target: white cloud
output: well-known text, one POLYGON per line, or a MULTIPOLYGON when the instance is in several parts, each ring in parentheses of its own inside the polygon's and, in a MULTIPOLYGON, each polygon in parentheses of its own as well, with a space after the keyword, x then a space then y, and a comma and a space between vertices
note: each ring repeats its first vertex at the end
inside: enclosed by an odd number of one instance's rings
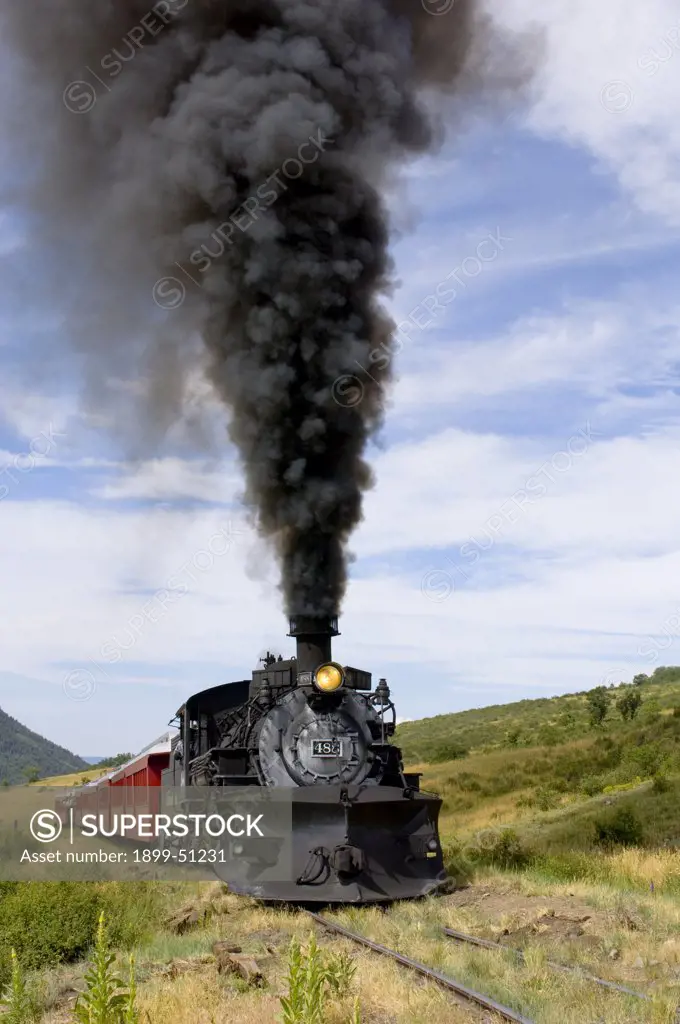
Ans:
POLYGON ((375 465, 379 485, 368 495, 365 518, 353 546, 359 556, 388 555, 401 551, 450 548, 453 564, 467 568, 481 560, 470 553, 469 544, 479 550, 506 543, 530 553, 548 551, 581 560, 608 555, 647 555, 680 551, 680 524, 676 513, 680 492, 676 469, 680 439, 680 426, 662 428, 644 437, 598 437, 597 422, 565 434, 562 442, 552 448, 534 440, 503 438, 448 429, 420 443, 399 444, 380 457, 375 465), (468 550, 461 555, 458 549, 467 542, 468 550))
POLYGON ((679 309, 656 309, 624 298, 621 302, 575 303, 561 315, 551 314, 528 316, 486 342, 456 339, 455 343, 423 346, 418 359, 412 351, 408 370, 396 385, 395 405, 398 416, 414 405, 424 409, 433 404, 474 401, 479 397, 497 396, 565 381, 598 395, 606 394, 613 386, 635 381, 656 382, 669 378, 669 371, 680 353, 679 309), (656 345, 641 344, 640 334, 655 335, 656 345))
POLYGON ((166 457, 162 459, 151 460, 132 467, 121 467, 124 471, 116 478, 112 478, 102 486, 93 489, 93 494, 104 499, 131 499, 162 500, 189 498, 217 503, 233 502, 243 489, 243 481, 234 463, 225 464, 206 460, 187 461, 177 458, 166 457))
MULTIPOLYGON (((83 735, 94 750, 141 745, 149 732, 157 732, 188 693, 236 677, 253 667, 263 643, 280 641, 286 630, 271 560, 259 559, 257 577, 252 570, 259 544, 238 515, 213 510, 188 513, 130 511, 123 513, 54 501, 0 502, 0 559, 4 578, 13 584, 0 589, 0 619, 3 623, 3 670, 51 684, 51 699, 33 708, 28 724, 85 753, 83 735), (97 693, 83 704, 68 699, 62 687, 69 673, 85 665, 94 678, 97 693), (120 713, 122 703, 127 707, 127 717, 120 713), (233 666, 226 678, 223 669, 233 666)), ((19 717, 30 695, 0 681, 0 706, 19 717)))
POLYGON ((0 617, 10 628, 4 656, 5 669, 59 679, 62 673, 48 670, 50 663, 62 660, 67 664, 96 655, 104 641, 129 629, 130 618, 138 614, 155 591, 168 587, 168 580, 174 577, 176 594, 184 582, 187 592, 156 613, 158 621, 143 628, 133 651, 134 659, 146 659, 150 649, 164 661, 217 658, 225 652, 220 629, 210 640, 200 621, 200 603, 219 599, 220 610, 227 618, 237 607, 260 600, 261 583, 247 579, 246 556, 254 540, 239 516, 213 510, 199 513, 141 512, 117 513, 99 509, 86 509, 56 501, 22 503, 9 501, 0 503, 0 560, 13 585, 0 591, 0 617), (228 541, 213 542, 216 555, 209 554, 209 545, 224 530, 228 541), (178 617, 184 625, 178 633, 178 617), (198 636, 201 644, 192 646, 198 636))
POLYGON ((15 381, 4 379, 3 386, 1 420, 27 441, 26 452, 32 440, 36 439, 36 446, 45 435, 53 440, 54 455, 59 447, 65 448, 69 444, 68 431, 68 421, 74 414, 73 402, 66 397, 29 392, 15 381))
POLYGON ((680 128, 673 99, 680 93, 680 15, 674 0, 649 0, 645 4, 627 5, 624 13, 619 0, 575 0, 568 4, 551 1, 538 5, 531 0, 509 0, 501 5, 493 4, 492 14, 496 21, 517 30, 537 23, 545 31, 545 58, 537 73, 529 124, 538 133, 587 147, 605 168, 617 175, 623 187, 633 195, 642 208, 680 225, 680 190, 678 170, 680 163, 680 128))
POLYGON ((674 663, 680 649, 679 601, 672 582, 680 567, 680 551, 655 559, 594 557, 577 564, 554 565, 539 578, 482 591, 460 585, 441 603, 431 603, 414 582, 397 574, 355 584, 344 622, 345 633, 370 637, 372 658, 388 664, 386 674, 398 672, 404 681, 412 680, 412 690, 405 681, 395 690, 399 711, 417 718, 425 701, 430 714, 489 703, 489 694, 504 689, 506 701, 519 699, 528 692, 544 695, 595 686, 605 675, 620 669, 627 679, 636 671, 651 671, 657 664, 674 663), (676 646, 651 659, 646 636, 662 634, 664 622, 675 613, 676 646), (463 686, 459 695, 452 688, 457 679, 463 686))

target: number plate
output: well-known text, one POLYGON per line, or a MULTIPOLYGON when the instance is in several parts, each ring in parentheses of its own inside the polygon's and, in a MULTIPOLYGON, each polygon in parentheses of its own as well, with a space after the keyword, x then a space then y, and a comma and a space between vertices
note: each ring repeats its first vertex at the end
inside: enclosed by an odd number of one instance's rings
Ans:
POLYGON ((340 757, 342 753, 341 739, 324 739, 322 740, 312 740, 312 756, 317 757, 340 757))

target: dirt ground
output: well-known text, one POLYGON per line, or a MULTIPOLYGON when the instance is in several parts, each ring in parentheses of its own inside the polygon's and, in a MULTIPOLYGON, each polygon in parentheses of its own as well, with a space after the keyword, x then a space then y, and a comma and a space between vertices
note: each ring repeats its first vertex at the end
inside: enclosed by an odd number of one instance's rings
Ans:
MULTIPOLYGON (((441 902, 448 910, 473 908, 485 917, 487 934, 482 936, 509 946, 522 947, 528 938, 568 941, 581 940, 582 944, 594 947, 602 942, 611 923, 609 914, 597 910, 574 894, 565 896, 526 895, 507 889, 492 891, 486 886, 472 885, 443 898, 441 902), (508 926, 508 921, 517 922, 513 927, 508 926)), ((631 915, 630 924, 636 926, 631 915)))

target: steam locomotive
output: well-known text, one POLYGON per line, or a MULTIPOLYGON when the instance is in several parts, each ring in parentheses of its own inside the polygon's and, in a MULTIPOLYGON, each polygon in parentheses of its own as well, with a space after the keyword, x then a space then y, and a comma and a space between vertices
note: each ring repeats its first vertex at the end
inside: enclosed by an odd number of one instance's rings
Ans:
POLYGON ((236 891, 264 900, 297 903, 366 903, 420 897, 438 889, 446 880, 438 829, 441 798, 419 791, 420 774, 404 772, 400 749, 389 742, 396 728, 395 710, 385 678, 372 690, 372 674, 332 661, 331 640, 338 635, 337 620, 298 617, 290 621, 290 635, 296 639, 297 657, 286 660, 267 655, 250 679, 228 683, 192 695, 172 720, 178 730, 90 788, 79 789, 80 813, 103 799, 108 808, 158 811, 165 799, 191 803, 192 795, 217 799, 223 786, 245 798, 255 793, 281 797, 292 817, 292 841, 283 871, 262 871, 262 841, 232 843, 227 858, 212 869, 236 891), (235 878, 236 859, 246 873, 235 878))
POLYGON ((292 801, 293 848, 291 877, 287 881, 253 882, 242 890, 263 899, 305 902, 368 902, 420 897, 438 888, 446 879, 438 830, 441 798, 419 791, 420 774, 404 772, 400 749, 388 742, 396 728, 395 711, 386 680, 381 678, 373 693, 371 673, 333 662, 330 641, 338 634, 337 619, 292 618, 289 635, 296 639, 298 657, 284 660, 267 656, 250 680, 228 683, 193 695, 177 713, 178 736, 172 741, 170 765, 162 774, 163 786, 240 786, 285 787, 292 801))

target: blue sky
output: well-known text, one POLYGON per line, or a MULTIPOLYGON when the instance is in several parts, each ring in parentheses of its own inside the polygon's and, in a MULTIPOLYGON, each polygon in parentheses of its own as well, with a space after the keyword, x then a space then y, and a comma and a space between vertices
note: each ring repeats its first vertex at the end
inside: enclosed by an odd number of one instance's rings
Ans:
MULTIPOLYGON (((403 718, 588 688, 678 661, 680 632, 679 399, 680 131, 672 102, 680 86, 680 53, 661 46, 680 22, 670 0, 654 0, 622 19, 615 0, 545 7, 539 14, 527 0, 509 0, 495 17, 514 29, 540 18, 547 54, 526 106, 502 123, 490 119, 449 139, 443 153, 408 168, 406 189, 391 197, 397 236, 393 248, 401 284, 390 302, 403 339, 382 437, 370 454, 378 479, 351 547, 357 555, 335 652, 340 659, 388 677, 403 718), (422 330, 422 303, 463 264, 455 297, 422 330), (482 240, 499 234, 504 244, 479 272, 473 259, 482 240), (653 49, 670 57, 650 75, 653 49)), ((76 361, 64 361, 59 303, 41 285, 45 256, 14 207, 0 215, 2 403, 0 407, 0 618, 3 642, 0 706, 38 731, 87 756, 139 748, 161 730, 188 692, 247 675, 266 646, 290 652, 271 557, 249 528, 239 503, 240 476, 228 445, 219 458, 192 457, 168 444, 139 466, 125 464, 97 418, 79 413, 76 361), (39 370, 28 387, 23 371, 29 361, 39 370)))

